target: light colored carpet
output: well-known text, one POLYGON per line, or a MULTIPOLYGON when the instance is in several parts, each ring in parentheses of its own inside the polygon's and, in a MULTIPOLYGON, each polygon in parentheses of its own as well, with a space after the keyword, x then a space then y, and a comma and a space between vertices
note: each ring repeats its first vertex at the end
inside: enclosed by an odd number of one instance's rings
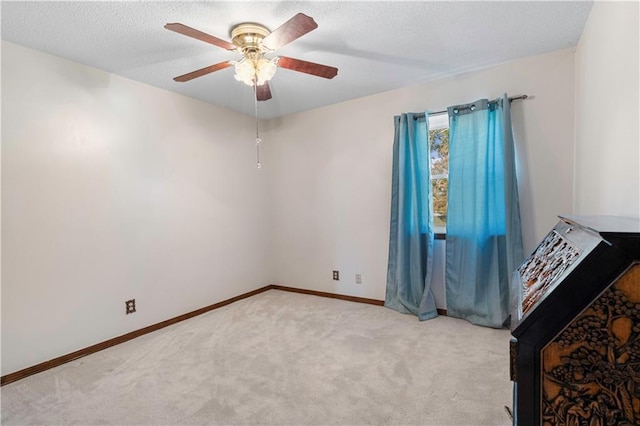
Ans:
POLYGON ((478 327, 446 316, 421 323, 413 316, 399 314, 386 308, 274 290, 264 293, 5 386, 1 390, 1 424, 151 425, 210 424, 223 425, 259 424, 268 425, 510 425, 504 406, 511 406, 511 385, 508 375, 508 331, 478 327))

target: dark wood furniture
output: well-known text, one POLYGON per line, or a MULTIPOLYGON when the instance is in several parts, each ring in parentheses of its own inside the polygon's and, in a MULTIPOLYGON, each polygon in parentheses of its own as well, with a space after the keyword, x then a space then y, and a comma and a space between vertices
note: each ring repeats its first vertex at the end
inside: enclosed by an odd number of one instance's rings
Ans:
POLYGON ((562 217, 537 248, 514 273, 514 293, 512 300, 511 378, 514 383, 514 426, 539 425, 579 426, 586 425, 640 425, 640 220, 607 216, 587 217, 562 217))

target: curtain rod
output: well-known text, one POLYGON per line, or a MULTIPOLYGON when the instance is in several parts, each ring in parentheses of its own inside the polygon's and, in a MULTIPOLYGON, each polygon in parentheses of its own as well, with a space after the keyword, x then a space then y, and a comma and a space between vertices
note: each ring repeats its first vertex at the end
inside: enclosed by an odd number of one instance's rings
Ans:
MULTIPOLYGON (((515 100, 523 100, 528 98, 528 95, 524 94, 525 95, 520 95, 508 98, 510 102, 514 101, 515 100)), ((448 113, 448 110, 441 110, 443 111, 429 112, 430 116, 448 113)), ((422 119, 426 118, 424 113, 422 113, 414 115, 414 120, 422 119)))

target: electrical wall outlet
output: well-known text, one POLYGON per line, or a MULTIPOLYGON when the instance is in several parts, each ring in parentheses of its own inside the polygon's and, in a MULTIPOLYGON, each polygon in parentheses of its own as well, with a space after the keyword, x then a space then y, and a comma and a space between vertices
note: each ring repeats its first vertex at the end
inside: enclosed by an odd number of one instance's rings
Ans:
POLYGON ((357 284, 361 284, 362 282, 362 275, 360 274, 356 274, 355 277, 355 283, 357 284))
POLYGON ((132 300, 125 301, 126 309, 126 314, 131 314, 136 312, 135 299, 130 299, 132 300))
POLYGON ((333 273, 333 280, 339 281, 339 272, 338 270, 334 270, 333 273))

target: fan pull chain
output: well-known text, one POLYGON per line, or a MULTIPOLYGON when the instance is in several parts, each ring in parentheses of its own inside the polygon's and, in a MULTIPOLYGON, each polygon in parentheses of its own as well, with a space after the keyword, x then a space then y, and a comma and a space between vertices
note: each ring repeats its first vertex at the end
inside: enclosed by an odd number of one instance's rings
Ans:
POLYGON ((257 83, 254 75, 254 81, 255 103, 255 107, 256 129, 256 137, 255 142, 256 146, 257 164, 257 168, 259 169, 261 168, 260 155, 260 144, 262 140, 259 136, 259 129, 258 108, 258 104, 257 83))

